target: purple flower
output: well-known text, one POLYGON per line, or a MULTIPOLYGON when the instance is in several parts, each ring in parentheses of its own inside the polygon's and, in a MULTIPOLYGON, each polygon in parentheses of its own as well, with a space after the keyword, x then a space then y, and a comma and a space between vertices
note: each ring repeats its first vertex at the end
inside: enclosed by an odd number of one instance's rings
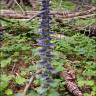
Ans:
POLYGON ((52 58, 53 57, 52 52, 52 48, 54 47, 54 43, 53 45, 50 41, 52 38, 51 39, 50 34, 53 34, 53 32, 50 32, 50 29, 51 25, 50 27, 51 22, 51 18, 49 14, 50 14, 49 3, 50 0, 40 0, 42 8, 41 9, 41 13, 39 15, 41 20, 40 25, 40 32, 39 32, 41 37, 38 41, 38 45, 42 48, 40 49, 39 50, 40 59, 42 60, 39 61, 38 66, 41 70, 42 68, 42 77, 41 78, 46 81, 45 85, 48 85, 52 80, 52 71, 54 70, 51 64, 52 58))

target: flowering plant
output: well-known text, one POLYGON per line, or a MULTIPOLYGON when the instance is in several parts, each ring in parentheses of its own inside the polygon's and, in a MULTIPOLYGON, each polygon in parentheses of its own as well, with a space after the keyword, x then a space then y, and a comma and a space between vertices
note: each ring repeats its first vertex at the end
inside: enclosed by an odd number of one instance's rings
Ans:
MULTIPOLYGON (((52 76, 51 76, 53 69, 52 65, 51 67, 52 55, 53 57, 52 52, 52 48, 53 44, 49 42, 51 41, 49 40, 53 39, 50 37, 50 34, 52 34, 52 32, 50 32, 51 16, 50 18, 49 4, 50 0, 42 0, 40 1, 42 6, 40 16, 41 20, 40 27, 40 32, 39 32, 41 36, 41 37, 38 41, 38 45, 42 47, 41 48, 39 51, 40 59, 41 59, 38 65, 39 65, 39 67, 42 71, 41 75, 43 76, 41 77, 43 80, 44 81, 42 85, 43 88, 48 88, 48 85, 49 87, 51 80, 52 82, 52 76)), ((43 95, 42 93, 41 95, 43 95)))

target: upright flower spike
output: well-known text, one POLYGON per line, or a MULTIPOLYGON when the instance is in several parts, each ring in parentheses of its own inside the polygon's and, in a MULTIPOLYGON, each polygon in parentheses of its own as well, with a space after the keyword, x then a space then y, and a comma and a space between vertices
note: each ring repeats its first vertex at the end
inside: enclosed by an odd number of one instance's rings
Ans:
MULTIPOLYGON (((1 29, 0 32, 0 42, 3 40, 3 33, 1 29)), ((0 44, 0 45, 1 45, 2 44, 0 44)))
MULTIPOLYGON (((52 53, 52 48, 53 44, 51 43, 50 42, 51 39, 50 34, 52 34, 52 32, 50 32, 50 28, 51 18, 49 15, 50 11, 49 10, 49 4, 50 0, 40 0, 42 8, 41 7, 40 20, 41 18, 40 27, 40 32, 39 32, 41 36, 41 37, 38 41, 38 45, 42 47, 41 48, 39 51, 40 59, 41 59, 38 65, 38 66, 42 71, 41 76, 43 77, 41 77, 43 80, 44 81, 42 85, 40 85, 44 88, 48 88, 50 86, 47 86, 51 84, 50 83, 52 80, 52 74, 51 76, 53 69, 51 65, 52 57, 53 56, 52 53)), ((43 93, 39 95, 46 96, 44 95, 43 94, 43 93)))
POLYGON ((2 32, 0 30, 0 41, 2 41, 2 32))
POLYGON ((52 57, 51 52, 51 48, 53 45, 54 44, 50 43, 51 38, 50 35, 52 32, 50 32, 50 23, 51 17, 49 15, 50 11, 49 10, 49 4, 50 0, 40 0, 42 6, 40 16, 41 20, 40 25, 40 31, 41 37, 38 41, 38 45, 42 47, 41 48, 39 51, 40 56, 41 60, 39 63, 39 66, 40 64, 41 68, 44 68, 51 73, 51 70, 48 69, 53 69, 48 67, 50 66, 51 68, 51 61, 52 57))

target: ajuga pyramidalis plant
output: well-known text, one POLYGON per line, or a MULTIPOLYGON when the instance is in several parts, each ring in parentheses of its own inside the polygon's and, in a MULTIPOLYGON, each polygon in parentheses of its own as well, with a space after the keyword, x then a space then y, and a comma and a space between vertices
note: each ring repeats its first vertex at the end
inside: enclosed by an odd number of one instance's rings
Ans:
POLYGON ((3 33, 1 29, 0 32, 0 45, 1 47, 1 42, 3 39, 3 33))
POLYGON ((0 42, 2 38, 2 32, 0 30, 0 42))
MULTIPOLYGON (((41 59, 39 63, 38 64, 39 69, 43 71, 41 73, 41 77, 43 81, 43 84, 42 82, 41 86, 43 89, 48 89, 50 85, 50 84, 52 81, 52 77, 53 67, 51 66, 52 56, 53 58, 52 53, 52 47, 54 46, 50 41, 51 39, 50 34, 52 34, 52 32, 50 32, 50 26, 51 20, 49 8, 50 3, 49 5, 50 0, 40 0, 41 6, 42 6, 40 16, 40 21, 41 19, 40 24, 40 30, 39 32, 41 37, 38 41, 38 45, 42 48, 39 49, 40 60, 41 59)), ((40 95, 41 96, 46 96, 45 93, 47 92, 43 91, 45 92, 41 92, 40 95)))

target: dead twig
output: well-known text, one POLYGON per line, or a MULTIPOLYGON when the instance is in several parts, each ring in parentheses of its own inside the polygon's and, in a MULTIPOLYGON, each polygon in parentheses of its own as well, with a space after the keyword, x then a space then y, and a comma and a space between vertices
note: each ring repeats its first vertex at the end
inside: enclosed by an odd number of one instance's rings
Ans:
POLYGON ((25 96, 28 90, 31 85, 31 84, 33 81, 35 77, 32 73, 30 80, 29 78, 29 81, 26 85, 24 89, 23 94, 25 96))

